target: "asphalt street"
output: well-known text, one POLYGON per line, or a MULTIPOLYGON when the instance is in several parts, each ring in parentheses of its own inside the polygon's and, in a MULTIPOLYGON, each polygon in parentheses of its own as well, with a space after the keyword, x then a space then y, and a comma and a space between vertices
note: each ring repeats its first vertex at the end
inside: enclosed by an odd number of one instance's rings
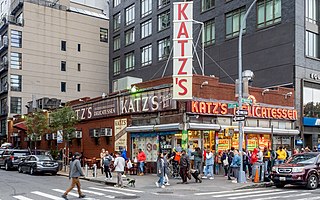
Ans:
MULTIPOLYGON (((185 200, 200 200, 204 199, 231 200, 242 200, 246 199, 255 200, 270 200, 274 199, 301 200, 320 200, 320 189, 314 190, 313 191, 307 190, 302 187, 295 187, 293 186, 282 189, 278 189, 274 187, 268 188, 257 188, 238 190, 208 191, 205 186, 201 184, 187 185, 183 186, 171 185, 164 189, 156 188, 154 183, 150 183, 149 186, 133 188, 134 187, 118 188, 114 187, 82 180, 81 182, 83 191, 87 196, 85 199, 89 200, 112 199, 130 199, 153 200, 166 200, 170 199, 185 200)), ((20 174, 16 171, 10 171, 0 170, 0 200, 42 200, 47 199, 62 200, 61 195, 70 184, 69 178, 61 176, 41 175, 32 176, 27 174, 20 174)), ((78 199, 78 195, 76 189, 68 194, 68 199, 78 199)))

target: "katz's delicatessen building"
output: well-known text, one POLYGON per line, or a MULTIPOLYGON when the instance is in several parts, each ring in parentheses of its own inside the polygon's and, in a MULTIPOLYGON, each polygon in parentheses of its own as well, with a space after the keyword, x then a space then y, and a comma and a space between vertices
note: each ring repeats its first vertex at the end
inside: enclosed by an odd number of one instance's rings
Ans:
MULTIPOLYGON (((218 151, 228 150, 232 147, 239 148, 238 122, 233 120, 236 116, 237 104, 235 94, 235 85, 220 83, 218 78, 194 75, 193 78, 193 99, 186 101, 177 101, 171 99, 172 91, 170 83, 170 78, 137 84, 136 86, 142 92, 130 96, 124 97, 123 101, 128 103, 127 107, 122 108, 127 114, 131 114, 130 121, 126 130, 129 134, 131 139, 131 149, 134 156, 140 147, 147 154, 147 161, 156 161, 157 151, 164 152, 171 152, 175 147, 176 149, 183 148, 208 147, 213 150, 218 151), (147 104, 153 108, 151 112, 143 112, 142 100, 134 100, 134 98, 139 98, 154 93, 149 91, 155 85, 160 88, 164 86, 168 87, 167 92, 163 97, 150 97, 147 104), (129 102, 139 102, 140 109, 135 106, 129 102), (202 82, 209 82, 203 86, 202 82), (130 103, 133 107, 129 111, 130 103)), ((296 136, 300 133, 296 129, 297 111, 293 108, 294 102, 293 97, 287 95, 293 90, 286 88, 279 88, 276 90, 269 90, 267 92, 260 88, 250 88, 250 95, 244 104, 242 109, 248 112, 244 122, 244 140, 243 147, 250 151, 255 148, 264 147, 271 149, 276 149, 280 146, 286 147, 289 151, 294 148, 296 136)))

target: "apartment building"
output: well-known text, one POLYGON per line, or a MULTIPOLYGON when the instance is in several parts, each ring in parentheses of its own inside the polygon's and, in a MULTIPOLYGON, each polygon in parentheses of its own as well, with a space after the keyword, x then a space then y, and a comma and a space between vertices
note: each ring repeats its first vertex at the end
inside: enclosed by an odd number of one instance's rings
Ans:
POLYGON ((9 9, 2 14, 0 29, 1 40, 0 55, 1 64, 0 75, 0 135, 2 138, 6 137, 7 129, 7 119, 15 115, 26 114, 28 102, 45 97, 58 100, 64 102, 86 96, 99 96, 103 93, 109 91, 109 58, 108 54, 109 44, 108 32, 109 26, 108 16, 104 14, 102 9, 66 0, 56 1, 30 0, 16 0, 12 1, 1 1, 7 3, 9 9))
MULTIPOLYGON (((304 145, 314 146, 320 144, 320 107, 320 84, 319 23, 320 9, 319 0, 258 0, 248 16, 243 37, 243 70, 252 70, 255 75, 252 85, 265 88, 270 91, 277 86, 283 86, 296 89, 294 94, 283 94, 284 98, 295 97, 295 105, 300 117, 296 126, 301 132, 301 138, 297 138, 297 142, 303 140, 304 145)), ((134 77, 136 81, 146 81, 172 75, 172 62, 173 4, 177 0, 111 0, 110 5, 110 19, 111 23, 110 34, 111 43, 110 48, 110 90, 115 91, 119 89, 119 83, 127 77, 134 77)), ((233 83, 238 76, 238 39, 241 21, 253 0, 201 0, 193 2, 193 12, 194 20, 203 23, 204 28, 203 39, 205 54, 204 65, 204 74, 219 77, 221 82, 233 83)), ((201 25, 195 22, 193 38, 199 57, 194 56, 193 67, 194 74, 202 74, 203 71, 200 66, 202 46, 201 25)))

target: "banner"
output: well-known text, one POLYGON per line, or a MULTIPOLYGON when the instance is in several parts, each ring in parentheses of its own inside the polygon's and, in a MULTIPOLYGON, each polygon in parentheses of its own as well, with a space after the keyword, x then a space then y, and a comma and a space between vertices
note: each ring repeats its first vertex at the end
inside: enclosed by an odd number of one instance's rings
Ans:
POLYGON ((115 151, 119 151, 121 147, 122 149, 124 146, 127 150, 127 134, 126 130, 127 124, 127 120, 125 117, 124 119, 120 119, 114 120, 115 134, 115 151))

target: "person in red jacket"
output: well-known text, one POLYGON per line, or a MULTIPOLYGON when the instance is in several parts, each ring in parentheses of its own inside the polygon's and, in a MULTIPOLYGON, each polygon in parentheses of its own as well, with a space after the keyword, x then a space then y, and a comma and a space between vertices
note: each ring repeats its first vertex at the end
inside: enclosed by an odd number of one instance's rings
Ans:
POLYGON ((142 149, 139 149, 139 153, 138 154, 137 159, 139 163, 139 171, 141 176, 144 175, 144 169, 143 171, 144 167, 144 164, 146 160, 146 156, 144 152, 143 153, 142 149))

